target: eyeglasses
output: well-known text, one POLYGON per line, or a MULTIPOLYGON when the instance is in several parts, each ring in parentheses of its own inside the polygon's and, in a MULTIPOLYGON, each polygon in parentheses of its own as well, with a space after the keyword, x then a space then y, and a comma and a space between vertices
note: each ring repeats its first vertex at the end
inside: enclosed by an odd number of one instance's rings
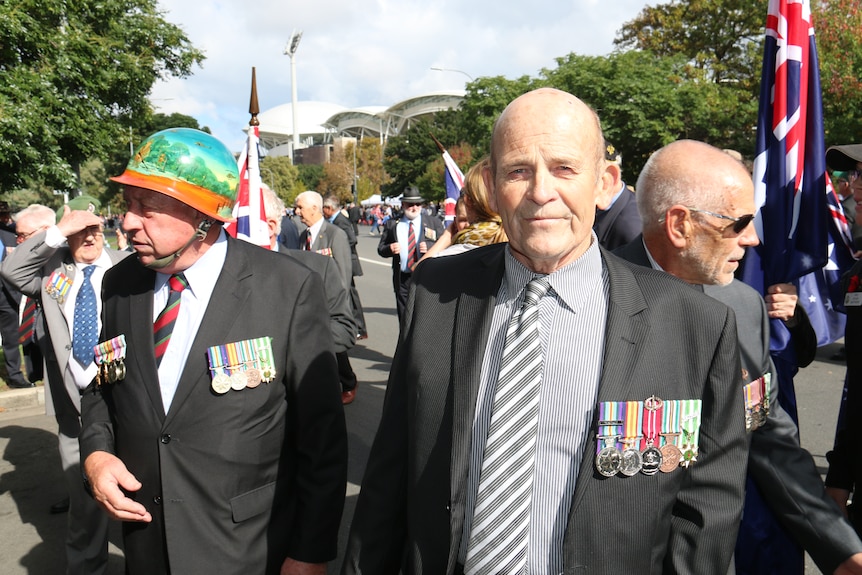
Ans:
POLYGON ((733 217, 709 211, 690 207, 686 207, 690 212, 701 213, 715 217, 731 221, 733 222, 732 227, 734 233, 739 234, 750 224, 755 217, 755 214, 748 214, 738 217, 733 217))
POLYGON ((41 228, 25 233, 19 233, 21 232, 16 233, 16 238, 23 241, 27 239, 36 233, 41 230, 41 228))

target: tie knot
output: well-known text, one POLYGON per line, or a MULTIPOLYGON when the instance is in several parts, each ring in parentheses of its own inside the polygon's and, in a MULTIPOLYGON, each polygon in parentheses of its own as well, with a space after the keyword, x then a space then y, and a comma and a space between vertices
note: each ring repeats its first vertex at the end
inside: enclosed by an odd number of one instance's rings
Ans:
POLYGON ((175 292, 182 292, 188 285, 187 281, 183 274, 172 275, 169 279, 169 283, 170 291, 175 292))
POLYGON ((545 295, 550 288, 547 276, 536 276, 526 285, 524 304, 535 305, 541 297, 545 295))
POLYGON ((97 267, 94 265, 89 265, 83 269, 83 272, 85 280, 89 280, 97 267))

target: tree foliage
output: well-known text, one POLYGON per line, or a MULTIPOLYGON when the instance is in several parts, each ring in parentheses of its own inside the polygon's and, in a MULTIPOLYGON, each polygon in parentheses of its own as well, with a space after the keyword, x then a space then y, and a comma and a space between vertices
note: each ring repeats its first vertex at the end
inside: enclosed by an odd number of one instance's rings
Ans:
POLYGON ((147 97, 155 80, 169 76, 187 77, 194 65, 203 61, 203 54, 192 46, 182 30, 164 19, 156 0, 5 0, 0 3, 0 70, 3 74, 0 90, 0 190, 6 191, 30 182, 40 182, 54 188, 70 189, 78 186, 77 170, 86 159, 105 157, 123 141, 127 141, 127 127, 137 115, 149 115, 150 107, 147 97))
POLYGON ((823 93, 824 119, 827 145, 852 143, 862 141, 862 6, 858 0, 822 0, 815 3, 814 19, 821 73, 821 85, 823 93))
POLYGON ((275 192, 288 206, 292 206, 297 195, 307 189, 300 177, 300 168, 305 166, 294 166, 289 157, 284 156, 276 157, 268 156, 261 159, 260 164, 260 172, 262 181, 271 187, 275 192))

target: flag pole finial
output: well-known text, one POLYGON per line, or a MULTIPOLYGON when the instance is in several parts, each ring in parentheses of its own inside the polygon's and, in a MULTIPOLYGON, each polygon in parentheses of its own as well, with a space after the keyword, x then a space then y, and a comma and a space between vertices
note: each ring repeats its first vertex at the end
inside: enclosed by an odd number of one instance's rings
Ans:
POLYGON ((259 122, 257 117, 259 113, 259 107, 256 84, 256 70, 254 66, 252 69, 251 92, 249 107, 249 112, 251 116, 249 123, 250 126, 258 126, 259 122))

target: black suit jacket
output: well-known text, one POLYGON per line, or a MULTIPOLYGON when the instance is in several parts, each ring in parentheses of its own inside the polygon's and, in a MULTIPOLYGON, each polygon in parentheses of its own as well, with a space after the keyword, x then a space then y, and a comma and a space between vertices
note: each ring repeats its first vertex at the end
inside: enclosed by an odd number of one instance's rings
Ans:
POLYGON ((625 187, 615 203, 607 210, 597 210, 593 228, 601 245, 605 248, 612 251, 619 247, 627 244, 638 236, 642 229, 642 222, 637 208, 636 195, 625 187))
MULTIPOLYGON (((855 553, 862 552, 862 544, 851 527, 825 492, 819 472, 811 455, 801 447, 796 425, 778 401, 778 380, 770 355, 770 326, 763 298, 755 289, 735 279, 730 284, 722 286, 714 285, 702 286, 705 294, 727 305, 736 312, 738 320, 740 355, 745 373, 739 380, 740 386, 766 373, 771 373, 770 411, 766 423, 752 433, 748 466, 749 473, 772 511, 798 543, 806 550, 824 573, 832 573, 842 562, 855 553)), ((651 267, 641 236, 615 253, 632 262, 647 267, 651 267)))
POLYGON ((340 211, 336 216, 332 224, 343 230, 347 236, 349 246, 351 254, 352 272, 352 276, 362 276, 363 272, 357 251, 356 252, 357 238, 353 224, 340 211))
MULTIPOLYGON (((667 275, 633 266, 603 252, 610 284, 603 367, 597 401, 639 400, 654 394, 664 398, 703 398, 702 444, 696 465, 656 477, 602 478, 593 467, 597 441, 591 437, 581 464, 564 540, 565 573, 639 574, 652 573, 726 574, 731 557, 743 500, 746 448, 742 401, 737 382, 739 370, 735 320, 731 310, 667 275)), ((413 290, 390 374, 382 419, 369 459, 349 537, 343 574, 395 574, 403 564, 405 574, 454 574, 463 527, 470 441, 483 355, 496 298, 504 271, 504 244, 496 244, 451 257, 427 260, 415 271, 413 290)))
POLYGON ((82 460, 97 449, 116 454, 143 485, 139 491, 128 494, 143 504, 153 516, 151 524, 123 523, 127 573, 142 574, 276 573, 285 556, 312 563, 334 559, 346 481, 346 431, 335 357, 320 277, 287 257, 228 237, 227 256, 187 359, 169 413, 164 413, 154 355, 152 334, 154 273, 131 256, 110 270, 103 280, 103 341, 125 333, 128 348, 125 379, 85 394, 82 400, 83 430, 80 439, 82 460), (212 391, 206 351, 208 347, 270 335, 277 378, 270 383, 220 395, 212 391))

